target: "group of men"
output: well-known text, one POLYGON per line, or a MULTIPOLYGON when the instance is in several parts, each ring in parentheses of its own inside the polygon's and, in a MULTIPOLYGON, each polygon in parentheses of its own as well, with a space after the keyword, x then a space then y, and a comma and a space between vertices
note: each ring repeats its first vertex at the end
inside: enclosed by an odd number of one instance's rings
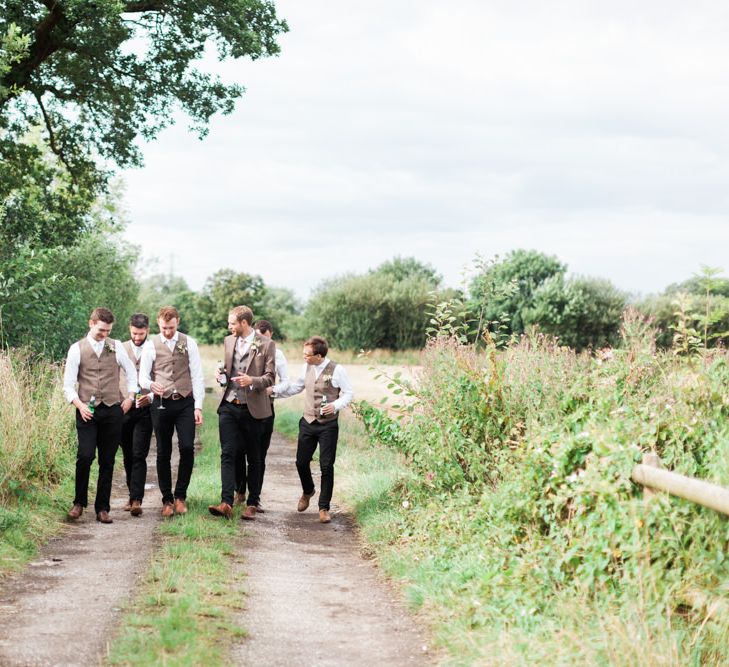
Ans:
MULTIPOLYGON (((155 433, 157 478, 162 498, 162 517, 187 514, 187 491, 194 465, 195 426, 203 423, 204 380, 199 348, 194 339, 178 330, 180 317, 176 307, 161 307, 156 318, 160 334, 151 335, 148 315, 135 313, 129 323, 130 339, 123 343, 110 337, 115 316, 107 308, 96 308, 90 316, 88 334, 69 348, 64 375, 64 394, 75 407, 78 442, 74 500, 68 518, 78 520, 88 503, 89 476, 94 457, 98 455, 99 474, 94 505, 97 522, 113 523, 109 513, 114 463, 117 451, 121 445, 129 499, 124 509, 136 517, 142 516, 151 436, 155 433), (173 434, 177 434, 179 460, 176 484, 172 485, 173 434)), ((234 504, 245 505, 241 518, 252 521, 263 509, 260 498, 274 418, 273 400, 305 392, 304 414, 300 420, 296 464, 303 489, 296 508, 305 512, 315 492, 310 463, 318 445, 320 449, 321 487, 318 501, 320 522, 329 523, 338 432, 338 414, 353 400, 352 388, 344 368, 329 359, 326 339, 315 336, 304 343, 304 364, 299 378, 290 381, 285 357, 272 340, 272 325, 263 319, 253 324, 253 312, 244 305, 230 310, 223 350, 224 361, 214 377, 224 389, 218 411, 221 454, 221 503, 209 506, 211 515, 232 518, 234 504)))

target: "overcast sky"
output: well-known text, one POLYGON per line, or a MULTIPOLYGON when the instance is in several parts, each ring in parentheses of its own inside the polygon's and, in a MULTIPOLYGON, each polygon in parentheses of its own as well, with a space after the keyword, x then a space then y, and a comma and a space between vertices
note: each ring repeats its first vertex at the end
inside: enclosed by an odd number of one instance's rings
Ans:
POLYGON ((267 284, 292 288, 303 300, 322 279, 347 272, 363 272, 394 256, 414 256, 435 266, 448 285, 456 286, 476 253, 488 257, 522 247, 557 255, 574 274, 600 276, 633 293, 650 293, 691 276, 702 263, 729 270, 729 5, 723 1, 589 1, 395 0, 379 1, 278 0, 277 9, 291 25, 278 58, 218 66, 225 78, 248 87, 232 116, 214 118, 208 138, 200 142, 182 121, 144 148, 146 168, 124 172, 130 221, 126 237, 143 244, 150 271, 173 270, 197 290, 214 271, 226 267, 261 275, 267 284))

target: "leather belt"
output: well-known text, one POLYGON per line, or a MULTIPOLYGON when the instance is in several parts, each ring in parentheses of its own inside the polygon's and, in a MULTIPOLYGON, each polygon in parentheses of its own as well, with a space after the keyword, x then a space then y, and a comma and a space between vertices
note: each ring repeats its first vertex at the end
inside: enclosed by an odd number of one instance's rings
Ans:
POLYGON ((183 399, 189 397, 178 393, 174 393, 170 395, 169 399, 174 401, 183 399))
POLYGON ((229 402, 237 406, 244 405, 246 404, 242 402, 239 399, 235 398, 234 398, 229 402))

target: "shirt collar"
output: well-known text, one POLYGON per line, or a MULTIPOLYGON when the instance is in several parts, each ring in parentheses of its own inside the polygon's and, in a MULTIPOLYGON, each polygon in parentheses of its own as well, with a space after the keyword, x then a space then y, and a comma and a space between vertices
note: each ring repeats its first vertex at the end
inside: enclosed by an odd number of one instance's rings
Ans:
POLYGON ((159 335, 160 339, 164 344, 168 344, 171 342, 175 344, 177 343, 179 336, 179 331, 176 331, 172 339, 166 339, 164 336, 160 331, 159 335))
POLYGON ((92 348, 96 349, 100 346, 103 346, 104 342, 104 340, 98 341, 93 338, 90 333, 88 334, 87 335, 87 339, 90 344, 91 344, 92 348))
POLYGON ((329 361, 328 357, 325 357, 323 361, 319 364, 315 366, 316 370, 321 371, 325 368, 329 361))

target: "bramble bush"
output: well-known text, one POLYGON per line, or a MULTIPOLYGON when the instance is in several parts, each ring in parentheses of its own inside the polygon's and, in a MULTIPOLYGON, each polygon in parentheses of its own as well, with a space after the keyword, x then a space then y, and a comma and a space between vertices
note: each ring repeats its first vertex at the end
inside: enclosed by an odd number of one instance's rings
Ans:
POLYGON ((501 351, 490 348, 483 353, 452 339, 433 337, 426 350, 423 371, 417 383, 402 384, 403 405, 389 413, 361 402, 356 410, 370 437, 406 455, 410 469, 399 487, 401 542, 406 545, 416 599, 460 620, 467 634, 441 638, 458 655, 510 664, 537 660, 566 663, 591 661, 626 664, 723 664, 729 660, 725 638, 729 622, 683 604, 693 590, 711 597, 729 593, 729 522, 713 511, 663 495, 644 502, 642 490, 630 480, 631 470, 645 452, 655 451, 668 469, 729 486, 729 367, 726 351, 711 350, 699 356, 680 357, 669 352, 656 352, 652 328, 632 311, 623 323, 621 348, 578 354, 543 335, 525 335, 501 351))

